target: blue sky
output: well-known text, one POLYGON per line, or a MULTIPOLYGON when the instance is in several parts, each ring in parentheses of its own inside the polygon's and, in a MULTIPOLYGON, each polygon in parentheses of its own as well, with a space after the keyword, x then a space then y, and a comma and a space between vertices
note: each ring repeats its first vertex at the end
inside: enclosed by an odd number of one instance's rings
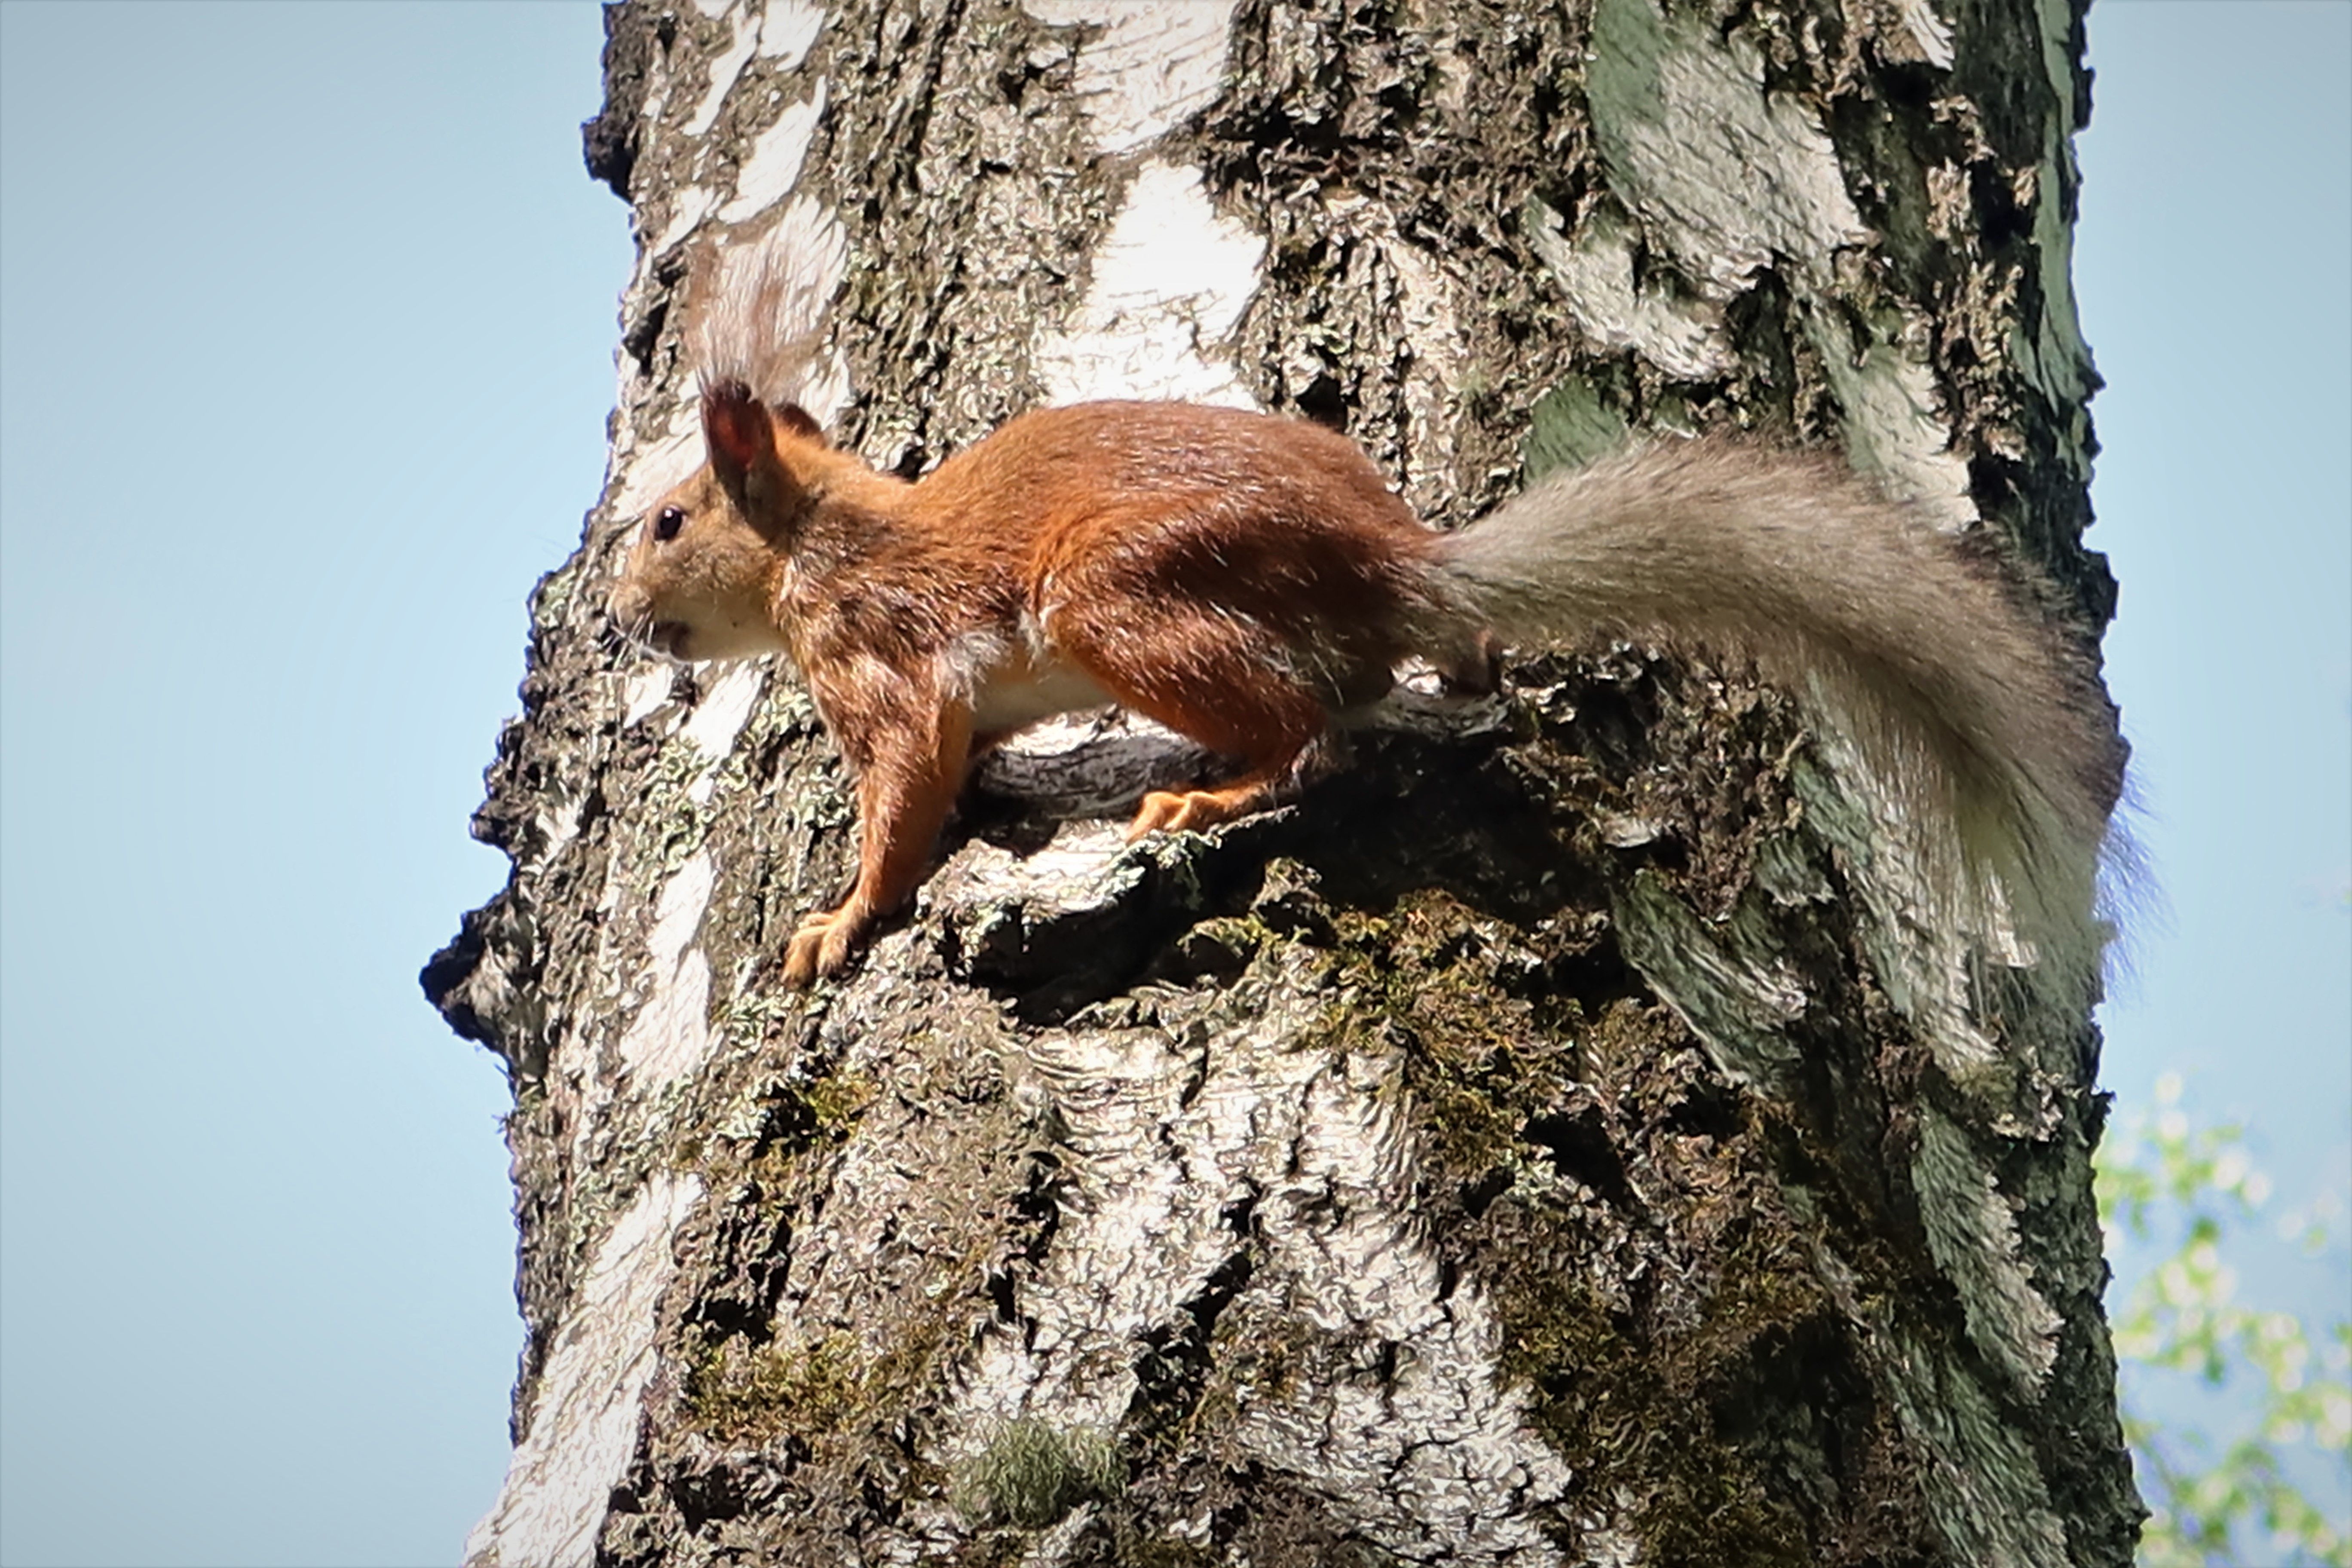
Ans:
MULTIPOLYGON (((616 293, 629 263, 624 207, 580 171, 576 125, 597 107, 600 21, 592 5, 55 5, 0 4, 0 1563, 397 1565, 449 1562, 501 1479, 516 1323, 499 1069, 445 1030, 415 991, 415 967, 502 879, 504 862, 464 835, 499 721, 514 710, 529 584, 572 547, 601 473, 616 293)), ((2107 4, 2092 20, 2098 83, 2076 279, 2102 373, 2096 532, 2124 581, 2124 617, 2109 643, 2171 921, 2142 939, 2139 980, 2111 1009, 2107 1080, 2129 1104, 2176 1067, 2200 1110, 2246 1118, 2287 1202, 2352 1183, 2352 625, 2349 7, 2327 3, 2107 4)), ((2323 1265, 2257 1259, 2247 1289, 2311 1313, 2345 1309, 2342 1256, 2323 1265)))
MULTIPOLYGON (((2352 6, 2313 0, 2168 4, 2111 0, 2092 11, 2095 115, 2079 145, 2085 175, 2075 275, 2085 332, 2107 384, 2092 405, 2100 442, 2091 543, 2107 552, 2122 586, 2119 616, 2106 641, 2110 686, 2122 705, 2147 845, 2164 902, 2137 933, 2135 968, 2103 1015, 2109 1039, 2103 1077, 2126 1108, 2146 1103, 2160 1072, 2181 1070, 2193 1112, 2244 1120, 2284 1210, 2334 1194, 2338 1237, 2352 1182, 2352 6)), ((2342 1247, 2322 1260, 2296 1262, 2283 1247, 2247 1255, 2245 1296, 2314 1312, 2352 1313, 2352 1278, 2342 1247)))

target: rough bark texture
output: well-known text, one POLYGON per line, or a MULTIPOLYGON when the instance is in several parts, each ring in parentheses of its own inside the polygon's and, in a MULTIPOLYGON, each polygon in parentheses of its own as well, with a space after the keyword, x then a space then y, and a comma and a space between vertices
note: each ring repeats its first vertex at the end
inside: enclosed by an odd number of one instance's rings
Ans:
POLYGON ((2105 622, 2113 584, 2084 551, 2091 372, 2068 290, 2073 133, 2088 108, 2069 0, 1623 0, 1189 5, 633 0, 608 12, 607 105, 585 135, 591 170, 632 204, 642 247, 624 307, 611 474, 581 549, 538 589, 528 672, 476 826, 515 872, 424 976, 454 1026, 508 1061, 524 1320, 513 1473, 468 1552, 485 1563, 1651 1563, 2123 1564, 2139 1515, 2116 1415, 2088 1156, 2102 1118, 2088 1023, 2040 1015, 1969 935, 1924 925, 1899 848, 1778 695, 1636 647, 1517 662, 1501 697, 1468 706, 1406 694, 1354 739, 1352 764, 1289 806, 1218 832, 1124 846, 1106 813, 1202 758, 1117 720, 1063 722, 992 763, 918 902, 845 981, 800 996, 773 984, 783 937, 844 882, 852 846, 843 774, 791 669, 658 667, 614 649, 599 605, 637 510, 698 458, 677 316, 689 242, 778 245, 829 305, 805 399, 847 445, 911 474, 1032 403, 1110 394, 1214 398, 1307 413, 1360 437, 1437 525, 1645 427, 1740 426, 1844 447, 1950 520, 2005 534, 2087 626, 2105 622))

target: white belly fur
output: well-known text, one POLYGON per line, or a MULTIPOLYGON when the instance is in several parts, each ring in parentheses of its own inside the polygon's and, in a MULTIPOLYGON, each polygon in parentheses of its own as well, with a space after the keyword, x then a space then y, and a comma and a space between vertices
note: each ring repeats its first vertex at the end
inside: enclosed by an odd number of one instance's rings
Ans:
POLYGON ((1058 656, 1058 651, 1048 647, 1036 658, 1013 658, 982 672, 972 695, 972 725, 975 732, 984 734, 1010 731, 1055 715, 1109 705, 1115 700, 1085 671, 1058 656))

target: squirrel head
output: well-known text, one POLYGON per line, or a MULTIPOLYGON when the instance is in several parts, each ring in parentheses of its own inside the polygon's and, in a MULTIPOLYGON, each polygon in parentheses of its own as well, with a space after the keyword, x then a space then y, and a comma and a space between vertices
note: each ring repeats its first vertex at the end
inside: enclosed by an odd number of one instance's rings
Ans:
POLYGON ((815 419, 795 405, 764 405, 740 381, 723 381, 705 390, 699 401, 708 459, 692 476, 662 496, 646 514, 610 601, 611 615, 625 634, 675 658, 696 660, 752 657, 788 648, 777 622, 775 590, 798 525, 815 500, 814 475, 805 458, 825 447, 815 419))

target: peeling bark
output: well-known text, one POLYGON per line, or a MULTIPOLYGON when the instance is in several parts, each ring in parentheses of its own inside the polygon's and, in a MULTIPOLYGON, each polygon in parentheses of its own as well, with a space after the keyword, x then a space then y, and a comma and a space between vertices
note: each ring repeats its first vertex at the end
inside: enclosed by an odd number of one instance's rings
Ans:
POLYGON ((2088 107, 2070 0, 1572 0, 1569 5, 970 3, 630 0, 607 11, 606 108, 585 130, 590 170, 631 202, 641 249, 623 305, 611 471, 581 546, 536 592, 522 715, 505 731, 476 828, 515 868, 423 977, 454 1026, 508 1063, 525 1323, 509 1485, 467 1546, 469 1563, 1685 1563, 2122 1564, 2139 1517, 2116 1418, 2088 1158, 2104 1115, 2088 1021, 2044 1013, 1990 934, 1932 929, 1900 848, 1825 738, 1748 679, 1622 647, 1517 661, 1498 698, 1465 703, 1407 690, 1349 737, 1348 764, 1289 805, 1210 834, 1120 842, 1119 806, 1209 762, 1150 727, 1101 715, 1048 724, 991 760, 917 902, 843 981, 802 996, 774 984, 783 938, 846 878, 853 825, 842 772, 793 671, 763 664, 670 670, 615 652, 598 607, 639 508, 699 459, 677 320, 689 242, 774 246, 804 286, 822 337, 803 399, 846 445, 913 474, 1031 404, 1118 393, 1283 407, 1344 426, 1440 526, 1638 430, 1732 426, 1838 445, 1958 526, 1996 529, 2088 626, 2113 605, 2104 562, 2084 550, 2092 373, 2067 285, 2074 132, 2088 107))

